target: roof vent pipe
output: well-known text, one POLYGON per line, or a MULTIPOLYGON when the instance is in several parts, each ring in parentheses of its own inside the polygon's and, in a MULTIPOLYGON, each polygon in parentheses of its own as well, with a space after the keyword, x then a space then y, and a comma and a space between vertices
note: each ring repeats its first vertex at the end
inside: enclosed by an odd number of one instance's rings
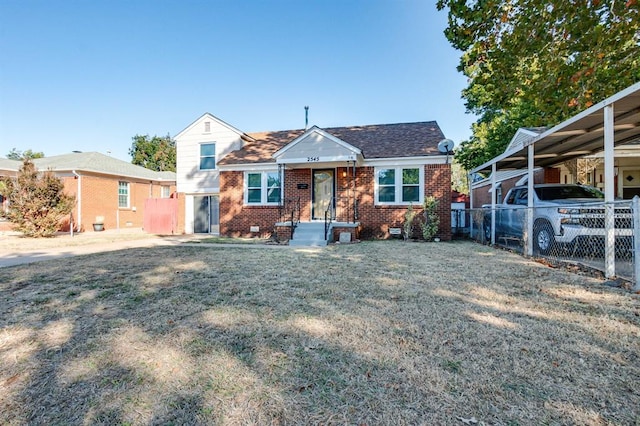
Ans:
POLYGON ((304 130, 306 131, 308 127, 308 116, 309 106, 306 106, 304 107, 305 111, 305 126, 304 130))

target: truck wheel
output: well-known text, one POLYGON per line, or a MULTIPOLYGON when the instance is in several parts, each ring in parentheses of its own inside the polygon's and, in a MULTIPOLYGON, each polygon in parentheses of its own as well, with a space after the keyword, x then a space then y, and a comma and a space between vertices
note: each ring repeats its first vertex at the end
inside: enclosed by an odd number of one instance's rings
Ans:
POLYGON ((490 243, 491 241, 491 226, 490 221, 485 220, 483 224, 483 228, 485 240, 485 242, 490 243))
POLYGON ((534 231, 534 245, 538 252, 542 255, 546 255, 550 252, 552 248, 555 243, 554 233, 552 227, 547 223, 543 223, 541 224, 536 224, 534 231))

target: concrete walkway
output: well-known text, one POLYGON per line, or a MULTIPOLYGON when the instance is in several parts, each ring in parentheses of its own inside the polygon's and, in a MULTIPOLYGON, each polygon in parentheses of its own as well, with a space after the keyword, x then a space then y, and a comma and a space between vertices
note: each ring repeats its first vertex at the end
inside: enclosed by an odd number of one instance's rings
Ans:
POLYGON ((148 238, 117 241, 99 241, 78 245, 64 245, 64 241, 61 241, 62 245, 53 247, 43 247, 35 249, 17 249, 5 248, 0 238, 0 268, 49 260, 60 259, 74 256, 99 253, 136 248, 181 245, 208 247, 259 248, 291 248, 287 245, 249 244, 226 244, 216 243, 208 244, 198 242, 202 239, 210 237, 209 235, 187 235, 160 237, 150 234, 148 238))

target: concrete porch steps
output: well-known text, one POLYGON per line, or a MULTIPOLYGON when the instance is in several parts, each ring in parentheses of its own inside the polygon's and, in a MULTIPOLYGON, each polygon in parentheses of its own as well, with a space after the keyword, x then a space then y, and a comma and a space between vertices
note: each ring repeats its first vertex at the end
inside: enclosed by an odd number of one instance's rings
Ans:
POLYGON ((324 222, 299 222, 295 230, 293 239, 289 241, 289 246, 326 246, 327 242, 324 237, 324 222))

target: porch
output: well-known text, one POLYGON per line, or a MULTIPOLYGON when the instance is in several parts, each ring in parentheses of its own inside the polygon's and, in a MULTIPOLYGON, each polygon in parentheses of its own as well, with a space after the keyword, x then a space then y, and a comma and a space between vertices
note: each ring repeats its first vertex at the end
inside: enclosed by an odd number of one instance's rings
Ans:
POLYGON ((334 169, 308 170, 297 169, 285 172, 284 182, 294 180, 297 184, 285 184, 285 192, 288 187, 290 192, 294 192, 294 197, 283 197, 278 206, 278 220, 275 224, 275 232, 279 241, 290 241, 290 245, 325 245, 331 242, 352 242, 358 240, 360 227, 358 194, 356 188, 356 171, 354 166, 334 169), (298 182, 311 174, 311 188, 305 183, 298 182), (349 168, 352 173, 347 172, 349 168))
POLYGON ((276 223, 275 229, 279 241, 288 241, 291 246, 324 246, 330 243, 336 242, 345 243, 351 243, 359 240, 360 222, 318 222, 320 221, 294 223, 293 228, 290 221, 276 223))
POLYGON ((358 236, 359 222, 357 185, 358 167, 363 161, 362 153, 359 149, 318 128, 314 127, 273 155, 276 161, 283 191, 278 208, 279 218, 276 227, 279 240, 287 234, 291 245, 317 245, 335 241, 335 232, 342 232, 344 240, 355 241, 358 236))

